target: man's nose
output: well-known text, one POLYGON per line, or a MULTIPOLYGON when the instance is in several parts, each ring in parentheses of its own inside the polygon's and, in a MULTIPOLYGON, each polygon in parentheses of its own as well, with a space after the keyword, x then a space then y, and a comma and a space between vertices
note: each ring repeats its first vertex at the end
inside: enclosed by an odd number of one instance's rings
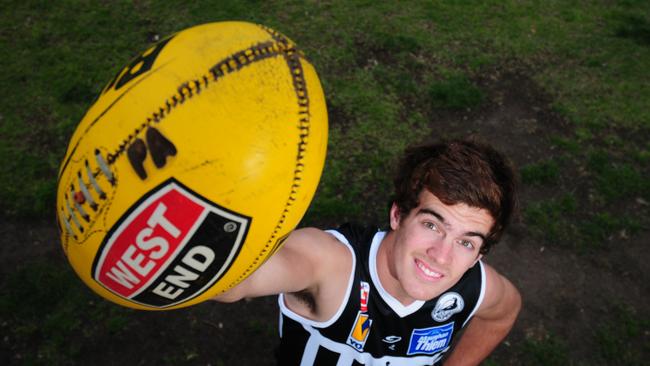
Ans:
POLYGON ((445 265, 450 263, 452 259, 453 244, 452 241, 447 238, 440 238, 433 243, 427 250, 427 255, 439 264, 445 265))

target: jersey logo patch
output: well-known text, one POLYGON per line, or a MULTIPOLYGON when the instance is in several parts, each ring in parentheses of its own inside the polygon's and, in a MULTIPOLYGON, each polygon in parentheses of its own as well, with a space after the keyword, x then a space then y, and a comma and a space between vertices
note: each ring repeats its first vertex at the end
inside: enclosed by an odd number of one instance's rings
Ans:
POLYGON ((464 307, 464 302, 462 298, 458 293, 454 292, 450 292, 442 295, 438 300, 432 313, 432 317, 435 321, 439 322, 443 322, 447 320, 453 316, 453 315, 462 311, 464 307))
POLYGON ((358 351, 362 351, 364 347, 369 334, 372 321, 367 314, 365 314, 359 311, 347 341, 347 344, 351 346, 358 351))
POLYGON ((369 297, 370 287, 368 283, 364 281, 360 281, 360 311, 365 313, 368 312, 368 301, 369 297))
POLYGON ((454 326, 454 322, 452 322, 441 326, 421 329, 414 329, 411 335, 407 355, 423 354, 432 355, 435 353, 443 351, 449 346, 452 337, 454 326))

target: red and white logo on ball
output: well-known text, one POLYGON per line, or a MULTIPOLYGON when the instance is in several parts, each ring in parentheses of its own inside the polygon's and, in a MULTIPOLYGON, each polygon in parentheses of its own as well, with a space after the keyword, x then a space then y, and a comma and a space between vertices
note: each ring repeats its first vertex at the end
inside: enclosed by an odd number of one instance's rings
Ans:
POLYGON ((175 180, 171 179, 154 189, 135 205, 119 220, 102 244, 95 259, 92 271, 94 280, 115 294, 127 300, 147 306, 164 308, 185 302, 201 294, 216 282, 230 266, 245 239, 251 219, 216 205, 201 197, 175 180))

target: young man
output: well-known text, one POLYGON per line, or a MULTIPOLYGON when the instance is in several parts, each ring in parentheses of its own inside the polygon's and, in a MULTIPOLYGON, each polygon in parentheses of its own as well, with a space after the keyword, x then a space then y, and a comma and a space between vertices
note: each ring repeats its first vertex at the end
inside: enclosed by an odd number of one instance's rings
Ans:
POLYGON ((494 269, 479 260, 499 239, 508 222, 515 205, 514 179, 512 170, 504 157, 489 146, 469 141, 453 141, 448 143, 418 147, 407 150, 395 180, 395 197, 390 210, 390 231, 384 232, 345 225, 333 232, 307 228, 294 231, 279 251, 245 281, 215 300, 230 302, 246 297, 279 294, 281 343, 278 354, 279 365, 438 365, 454 341, 454 347, 444 365, 475 365, 481 362, 509 332, 520 310, 521 300, 517 289, 494 269))

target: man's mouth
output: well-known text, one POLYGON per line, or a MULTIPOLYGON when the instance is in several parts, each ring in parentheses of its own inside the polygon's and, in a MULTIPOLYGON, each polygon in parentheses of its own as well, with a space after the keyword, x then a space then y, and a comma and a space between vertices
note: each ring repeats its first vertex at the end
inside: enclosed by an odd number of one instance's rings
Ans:
POLYGON ((435 271, 429 267, 423 262, 419 260, 415 260, 416 265, 421 271, 421 273, 425 275, 425 277, 432 279, 439 279, 443 277, 444 275, 440 273, 435 271))

